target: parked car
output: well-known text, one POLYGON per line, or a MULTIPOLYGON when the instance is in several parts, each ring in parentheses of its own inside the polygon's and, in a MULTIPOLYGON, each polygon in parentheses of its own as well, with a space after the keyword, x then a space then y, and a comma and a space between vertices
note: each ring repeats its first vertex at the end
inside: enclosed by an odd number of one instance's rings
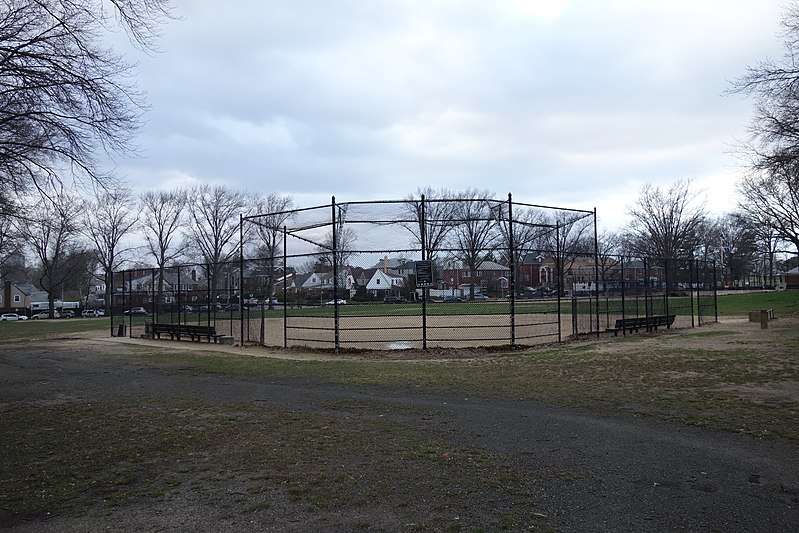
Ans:
POLYGON ((524 293, 527 297, 536 298, 544 298, 553 297, 557 295, 557 289, 544 287, 542 286, 534 289, 530 288, 526 288, 524 293))
POLYGON ((76 316, 74 312, 70 310, 65 310, 61 312, 61 318, 73 318, 76 316))
MULTIPOLYGON (((49 311, 43 311, 32 315, 30 318, 34 320, 41 319, 46 319, 50 318, 49 311)), ((59 312, 54 310, 53 314, 53 318, 60 318, 61 316, 59 312)))
POLYGON ((14 313, 6 313, 1 315, 0 316, 0 321, 14 321, 27 320, 27 316, 14 313))
POLYGON ((134 307, 132 308, 124 311, 125 316, 126 315, 146 315, 149 313, 142 307, 134 307))
POLYGON ((486 301, 489 299, 488 296, 485 295, 481 293, 477 293, 479 294, 474 294, 472 299, 475 301, 486 301))
POLYGON ((104 310, 98 309, 87 309, 81 312, 81 316, 85 318, 96 318, 103 317, 105 314, 104 310))
POLYGON ((329 301, 324 305, 329 306, 333 306, 337 304, 340 305, 346 305, 348 300, 344 299, 339 299, 337 300, 331 300, 329 301))
POLYGON ((446 296, 442 299, 444 303, 454 303, 463 302, 462 298, 455 296, 446 296))
POLYGON ((239 305, 240 304, 231 304, 224 308, 225 311, 236 312, 240 311, 241 309, 239 305))
POLYGON ((399 296, 388 296, 384 298, 383 302, 385 303, 394 304, 398 304, 407 303, 407 300, 399 296))
POLYGON ((277 297, 273 297, 261 300, 260 303, 256 302, 256 304, 247 304, 247 307, 251 309, 260 309, 261 307, 265 307, 277 305, 281 304, 277 297))

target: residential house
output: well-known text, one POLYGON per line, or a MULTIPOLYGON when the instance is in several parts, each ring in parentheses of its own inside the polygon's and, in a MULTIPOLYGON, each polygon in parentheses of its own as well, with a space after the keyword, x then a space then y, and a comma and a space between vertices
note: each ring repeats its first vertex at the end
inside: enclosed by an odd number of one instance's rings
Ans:
MULTIPOLYGON (((269 287, 270 277, 270 269, 268 265, 263 262, 260 264, 249 264, 245 266, 243 278, 243 291, 246 295, 250 295, 264 298, 269 296, 282 294, 284 281, 291 279, 290 274, 294 274, 294 268, 290 266, 287 270, 289 275, 284 274, 283 266, 275 266, 271 274, 273 282, 273 286, 269 287)), ((241 280, 234 280, 236 290, 241 280)))
POLYGON ((530 253, 525 255, 518 269, 516 283, 517 287, 526 288, 533 288, 542 287, 553 288, 557 286, 557 270, 555 258, 547 255, 530 253))
POLYGON ((397 292, 405 287, 406 283, 405 277, 390 269, 375 269, 373 274, 366 284, 366 288, 372 295, 377 296, 391 294, 397 292))
MULTIPOLYGON (((6 280, 3 285, 2 293, 0 293, 0 312, 7 313, 11 312, 24 314, 25 310, 29 308, 32 300, 31 298, 35 288, 30 284, 19 284, 6 280)), ((42 293, 46 301, 47 296, 46 293, 42 293)))
POLYGON ((397 271, 404 265, 409 262, 406 258, 396 257, 391 258, 387 256, 383 256, 385 257, 379 261, 380 262, 370 267, 374 269, 390 270, 397 271))
POLYGON ((417 261, 405 261, 392 270, 396 271, 400 275, 408 279, 409 276, 416 276, 416 265, 417 261))
MULTIPOLYGON (((7 280, 3 283, 2 291, 0 293, 0 312, 9 312, 24 313, 27 311, 40 311, 49 309, 50 305, 48 293, 37 288, 32 283, 14 283, 7 280)), ((61 309, 62 307, 75 308, 79 307, 79 302, 63 302, 59 298, 54 300, 53 304, 56 309, 61 309)))
POLYGON ((377 268, 369 268, 365 269, 356 267, 352 271, 353 276, 355 281, 356 287, 365 287, 379 269, 377 268))
POLYGON ((444 285, 444 290, 458 289, 463 294, 467 294, 473 284, 477 293, 489 293, 498 294, 508 288, 511 273, 509 267, 493 261, 483 261, 476 267, 474 279, 470 269, 461 262, 450 262, 446 264, 443 271, 444 285))
POLYGON ((541 281, 542 277, 540 268, 544 257, 540 254, 527 253, 522 259, 517 269, 515 282, 518 287, 528 287, 532 288, 537 287, 542 284, 541 281))
POLYGON ((615 261, 611 264, 605 266, 604 271, 600 267, 600 276, 604 278, 609 290, 620 290, 623 282, 624 290, 641 290, 645 288, 649 288, 660 287, 665 279, 665 272, 662 264, 655 262, 645 262, 639 259, 628 259, 623 261, 619 260, 615 261))
MULTIPOLYGON (((293 274, 280 279, 276 282, 276 293, 279 297, 285 284, 287 295, 294 297, 300 294, 307 298, 332 298, 334 287, 333 272, 313 272, 302 274, 293 274)), ((349 268, 343 266, 338 273, 338 280, 337 288, 339 297, 347 298, 355 294, 356 286, 356 281, 349 268)))
POLYGON ((137 277, 124 278, 123 287, 116 287, 115 302, 121 304, 124 296, 126 306, 131 305, 140 305, 157 303, 169 304, 181 301, 187 303, 197 301, 203 301, 207 299, 206 292, 201 286, 196 270, 193 270, 179 274, 173 270, 164 270, 163 283, 159 283, 159 274, 157 270, 150 270, 137 277), (158 301, 157 294, 160 287, 162 299, 158 301))
POLYGON ((274 294, 275 296, 282 297, 285 290, 286 297, 289 298, 299 292, 299 287, 298 280, 302 278, 303 274, 299 274, 293 269, 285 275, 275 277, 274 294))
POLYGON ((786 273, 785 277, 786 285, 788 289, 799 289, 799 267, 790 270, 786 273))
MULTIPOLYGON (((660 287, 665 278, 664 270, 662 264, 653 262, 645 264, 643 260, 631 259, 622 262, 618 258, 600 257, 597 269, 592 255, 566 257, 562 266, 564 279, 560 282, 563 289, 568 292, 589 292, 596 289, 594 282, 598 273, 600 281, 600 290, 621 290, 622 282, 627 289, 650 287, 660 287)), ((555 288, 558 283, 556 258, 551 256, 528 254, 523 260, 518 273, 517 286, 524 288, 535 288, 540 287, 555 288)))

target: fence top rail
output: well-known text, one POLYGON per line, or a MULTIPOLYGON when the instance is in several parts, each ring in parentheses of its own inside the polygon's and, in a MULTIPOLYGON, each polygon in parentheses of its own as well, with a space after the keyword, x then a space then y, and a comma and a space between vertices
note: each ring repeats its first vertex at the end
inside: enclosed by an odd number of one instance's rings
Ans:
POLYGON ((504 199, 486 198, 482 197, 474 198, 423 198, 411 198, 391 200, 371 200, 367 201, 333 202, 326 204, 302 208, 298 208, 276 212, 254 214, 241 217, 243 221, 250 221, 268 216, 288 215, 310 211, 328 209, 333 205, 342 210, 346 210, 348 206, 354 206, 388 204, 418 204, 422 202, 428 203, 454 203, 473 202, 500 205, 509 203, 514 206, 535 208, 555 211, 579 213, 589 216, 594 214, 594 211, 581 209, 558 207, 539 204, 533 204, 504 199))
POLYGON ((330 208, 331 204, 321 205, 309 207, 301 208, 296 208, 277 212, 263 213, 255 214, 242 217, 242 220, 249 220, 268 216, 287 215, 303 212, 306 212, 316 210, 326 210, 330 208))

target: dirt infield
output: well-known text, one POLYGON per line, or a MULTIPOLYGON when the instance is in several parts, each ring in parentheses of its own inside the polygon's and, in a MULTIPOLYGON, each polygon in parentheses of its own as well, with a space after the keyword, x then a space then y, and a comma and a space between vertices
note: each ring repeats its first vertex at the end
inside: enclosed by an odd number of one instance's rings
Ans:
MULTIPOLYGON (((499 314, 464 314, 460 315, 429 315, 426 320, 427 348, 471 348, 519 346, 532 346, 565 341, 589 333, 604 332, 613 326, 615 320, 601 315, 598 328, 595 315, 561 315, 559 330, 557 314, 518 314, 514 319, 515 335, 511 337, 511 316, 499 314)), ((393 316, 387 317, 341 316, 339 320, 338 338, 341 349, 389 350, 422 349, 424 345, 422 316, 393 316)), ((293 316, 288 319, 284 335, 284 322, 282 318, 249 319, 244 322, 244 344, 258 344, 274 347, 334 349, 336 339, 334 317, 293 316)), ((241 344, 241 322, 235 318, 215 320, 217 332, 231 336, 236 344, 241 344)), ((673 328, 691 328, 695 324, 690 316, 677 316, 673 328)), ((131 336, 138 337, 145 334, 145 328, 142 324, 131 328, 131 336)))

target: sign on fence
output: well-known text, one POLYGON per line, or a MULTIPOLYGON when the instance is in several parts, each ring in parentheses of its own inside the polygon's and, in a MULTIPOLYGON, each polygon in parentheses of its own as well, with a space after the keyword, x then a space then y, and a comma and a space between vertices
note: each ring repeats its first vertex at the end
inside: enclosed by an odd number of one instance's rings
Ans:
POLYGON ((433 286, 433 278, 432 261, 428 260, 423 260, 421 261, 416 261, 415 265, 416 269, 416 281, 417 287, 429 287, 433 286))

